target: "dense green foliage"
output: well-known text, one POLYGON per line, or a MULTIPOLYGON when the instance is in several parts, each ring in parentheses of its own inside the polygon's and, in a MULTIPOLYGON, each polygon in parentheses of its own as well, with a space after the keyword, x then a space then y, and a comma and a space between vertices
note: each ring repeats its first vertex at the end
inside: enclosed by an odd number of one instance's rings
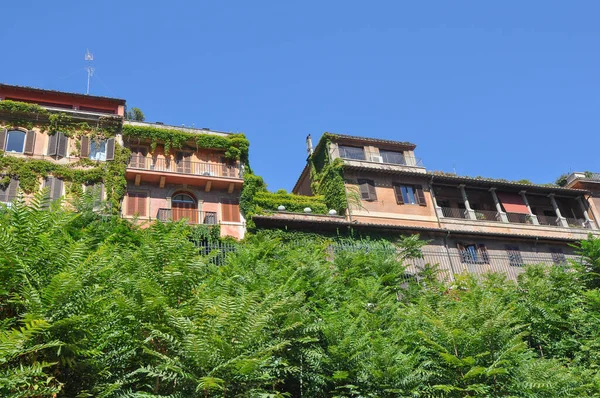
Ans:
POLYGON ((186 144, 193 142, 197 149, 221 149, 225 151, 224 156, 229 159, 241 160, 244 164, 248 163, 249 142, 243 134, 231 134, 226 136, 222 136, 213 134, 201 134, 189 133, 174 129, 161 128, 150 126, 136 126, 127 124, 123 126, 123 136, 133 138, 147 139, 151 141, 151 149, 154 150, 159 143, 163 143, 165 152, 169 153, 171 149, 182 148, 186 144))
POLYGON ((304 212, 305 207, 311 208, 313 214, 326 214, 329 209, 326 205, 323 197, 319 195, 315 196, 307 196, 288 193, 283 190, 273 192, 267 191, 267 186, 262 177, 249 173, 244 174, 244 184, 240 198, 240 208, 245 217, 250 223, 250 227, 253 227, 251 217, 256 214, 277 211, 279 206, 282 205, 290 212, 304 212))
POLYGON ((0 125, 4 125, 7 128, 15 126, 25 127, 29 129, 37 126, 42 132, 51 133, 59 131, 70 137, 88 135, 105 138, 113 136, 121 130, 122 124, 122 118, 118 116, 102 116, 92 125, 85 121, 78 120, 76 116, 72 116, 62 112, 58 113, 50 111, 36 104, 22 102, 9 100, 4 100, 0 102, 0 118, 3 122, 0 125))
POLYGON ((125 117, 128 120, 138 121, 141 122, 145 120, 145 116, 143 112, 140 108, 134 107, 132 108, 126 112, 125 117))
MULTIPOLYGON (((563 267, 529 267, 516 285, 495 274, 478 281, 465 275, 449 286, 437 281, 434 267, 426 268, 418 281, 406 279, 403 265, 385 243, 376 243, 368 250, 330 252, 327 239, 302 240, 284 239, 285 232, 256 234, 228 255, 224 265, 216 266, 189 241, 194 231, 180 223, 157 223, 143 230, 115 217, 103 218, 93 213, 86 197, 74 204, 77 212, 62 211, 56 203, 48 210, 40 194, 28 205, 18 201, 0 215, 0 397, 125 397, 456 397, 563 397, 600 396, 600 299, 595 272, 600 260, 600 241, 592 238, 581 245, 583 263, 570 270, 563 267)), ((398 243, 405 257, 418 256, 418 240, 408 237, 398 243)))

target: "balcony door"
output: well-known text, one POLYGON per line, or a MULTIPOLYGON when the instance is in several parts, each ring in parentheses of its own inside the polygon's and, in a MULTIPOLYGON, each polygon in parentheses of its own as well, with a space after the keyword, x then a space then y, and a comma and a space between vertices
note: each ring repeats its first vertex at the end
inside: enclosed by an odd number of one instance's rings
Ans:
POLYGON ((192 153, 190 152, 188 152, 180 151, 176 153, 176 158, 177 172, 180 173, 191 174, 192 168, 191 157, 192 153))
POLYGON ((183 193, 175 195, 172 199, 172 212, 171 217, 174 222, 181 219, 188 219, 190 224, 198 224, 198 216, 197 203, 195 199, 190 195, 183 193))
POLYGON ((142 169, 146 169, 146 162, 147 148, 143 147, 131 147, 130 150, 131 150, 130 167, 142 169))

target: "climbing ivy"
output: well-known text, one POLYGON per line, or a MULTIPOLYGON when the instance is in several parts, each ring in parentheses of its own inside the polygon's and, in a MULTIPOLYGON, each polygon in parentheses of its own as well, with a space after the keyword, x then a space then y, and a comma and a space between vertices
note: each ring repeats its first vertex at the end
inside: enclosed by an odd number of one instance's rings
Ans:
POLYGON ((317 145, 317 150, 310 156, 309 161, 311 180, 311 189, 314 194, 323 196, 324 201, 328 208, 337 210, 340 214, 344 214, 348 205, 343 174, 343 160, 339 158, 331 161, 328 150, 330 146, 331 140, 335 136, 331 134, 324 134, 319 145, 317 145))
POLYGON ((0 120, 4 120, 4 128, 9 128, 15 126, 21 126, 30 129, 35 127, 39 128, 42 133, 52 134, 59 131, 70 137, 75 137, 83 135, 89 135, 104 138, 112 137, 120 131, 122 126, 122 118, 118 116, 100 116, 96 122, 91 125, 87 122, 83 121, 79 121, 74 117, 63 112, 58 113, 49 111, 38 105, 16 101, 8 100, 0 101, 0 120))
POLYGON ((232 134, 225 136, 210 134, 200 134, 188 133, 173 129, 161 128, 149 126, 136 126, 127 124, 123 126, 123 136, 131 138, 148 139, 151 141, 151 149, 153 152, 158 144, 162 143, 164 146, 165 153, 170 153, 172 149, 179 148, 183 148, 186 143, 194 142, 197 149, 219 149, 224 150, 224 155, 227 159, 236 160, 241 160, 244 164, 248 163, 249 142, 243 134, 232 134))
POLYGON ((39 189, 41 180, 51 175, 60 178, 69 184, 67 192, 78 195, 81 191, 81 185, 91 185, 102 182, 104 183, 108 202, 113 212, 118 213, 121 200, 125 193, 126 187, 125 171, 130 154, 129 150, 115 144, 115 160, 107 162, 98 162, 87 159, 81 159, 76 162, 65 164, 59 164, 52 161, 40 159, 33 159, 9 156, 0 151, 0 169, 3 176, 0 180, 0 186, 6 186, 12 178, 19 179, 19 188, 26 193, 33 193, 39 189))

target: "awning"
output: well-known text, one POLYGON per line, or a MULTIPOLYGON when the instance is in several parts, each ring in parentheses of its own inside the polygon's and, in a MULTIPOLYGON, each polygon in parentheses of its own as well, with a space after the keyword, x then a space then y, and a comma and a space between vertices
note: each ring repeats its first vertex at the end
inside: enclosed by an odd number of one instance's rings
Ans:
POLYGON ((517 194, 507 193, 499 193, 498 191, 497 196, 502 204, 506 212, 513 213, 525 214, 529 214, 529 211, 523 200, 521 196, 517 194))

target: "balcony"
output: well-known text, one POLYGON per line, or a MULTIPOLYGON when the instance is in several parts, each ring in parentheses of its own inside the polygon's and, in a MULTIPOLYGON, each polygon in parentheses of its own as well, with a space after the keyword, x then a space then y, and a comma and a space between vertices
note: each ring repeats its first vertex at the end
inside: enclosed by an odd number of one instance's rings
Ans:
POLYGON ((238 167, 225 164, 202 162, 195 162, 184 160, 176 160, 160 158, 156 159, 152 158, 132 156, 129 161, 128 168, 133 169, 146 170, 160 172, 173 173, 209 177, 220 177, 242 179, 242 173, 238 167))
POLYGON ((394 153, 388 152, 381 153, 377 152, 371 152, 362 150, 364 151, 340 151, 340 158, 347 160, 392 165, 415 167, 424 167, 421 158, 415 158, 410 156, 406 156, 399 152, 394 153))
POLYGON ((468 218, 466 210, 464 209, 449 207, 441 207, 443 217, 446 218, 466 219, 468 218))
POLYGON ((506 214, 507 218, 510 223, 529 224, 533 224, 533 218, 531 215, 519 213, 515 213, 507 212, 506 214))
POLYGON ((216 212, 207 212, 194 209, 184 209, 176 208, 170 209, 162 208, 158 210, 156 219, 163 222, 170 221, 186 220, 188 224, 197 224, 216 225, 218 222, 216 212))

